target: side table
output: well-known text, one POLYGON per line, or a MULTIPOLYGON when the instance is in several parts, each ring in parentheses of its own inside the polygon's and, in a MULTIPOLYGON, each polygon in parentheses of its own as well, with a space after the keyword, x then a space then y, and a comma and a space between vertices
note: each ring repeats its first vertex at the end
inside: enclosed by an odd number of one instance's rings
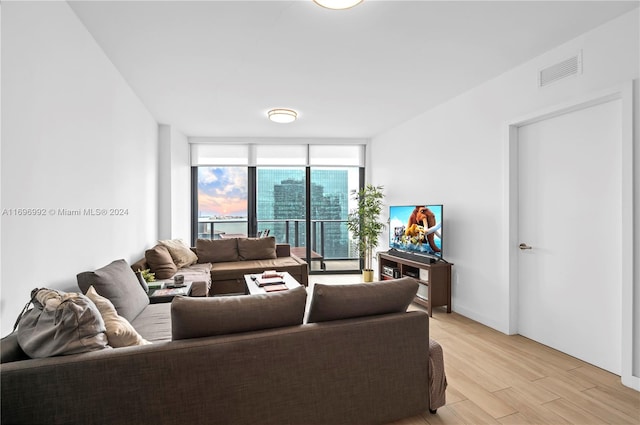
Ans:
POLYGON ((161 288, 157 289, 151 289, 148 296, 151 304, 171 302, 175 296, 190 296, 192 287, 192 282, 186 282, 181 286, 176 286, 171 283, 163 283, 161 288))

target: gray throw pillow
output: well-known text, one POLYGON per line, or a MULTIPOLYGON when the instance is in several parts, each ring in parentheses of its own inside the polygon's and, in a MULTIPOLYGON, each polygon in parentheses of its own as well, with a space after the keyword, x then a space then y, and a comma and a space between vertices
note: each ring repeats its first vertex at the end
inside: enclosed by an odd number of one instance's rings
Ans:
POLYGON ((419 284, 413 279, 408 277, 395 280, 389 280, 371 283, 333 285, 315 284, 307 321, 309 323, 344 319, 356 317, 385 314, 405 311, 415 297, 419 284))
POLYGON ((285 291, 262 294, 206 298, 178 297, 174 298, 171 305, 171 316, 172 336, 173 340, 204 337, 244 332, 288 326, 302 325, 307 295, 305 287, 299 286, 285 291))
POLYGON ((77 275, 78 286, 84 295, 92 285, 98 293, 111 301, 120 316, 124 317, 129 321, 135 319, 149 303, 149 298, 142 288, 135 274, 125 260, 121 259, 113 262, 108 265, 94 271, 84 272, 77 275))

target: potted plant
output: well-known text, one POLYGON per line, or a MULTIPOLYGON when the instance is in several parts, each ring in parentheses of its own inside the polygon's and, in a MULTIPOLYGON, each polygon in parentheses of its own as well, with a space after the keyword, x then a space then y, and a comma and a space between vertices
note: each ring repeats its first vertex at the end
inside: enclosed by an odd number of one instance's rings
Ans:
POLYGON ((377 247, 379 237, 384 229, 385 225, 379 218, 381 213, 384 195, 382 186, 374 186, 368 183, 365 187, 358 191, 354 190, 351 193, 352 197, 357 203, 357 208, 352 209, 348 216, 347 226, 353 237, 356 240, 360 257, 363 261, 363 281, 368 282, 373 281, 373 251, 377 247))
POLYGON ((153 282, 155 282, 155 273, 152 273, 149 268, 144 270, 138 270, 138 272, 142 274, 142 278, 148 283, 153 282))

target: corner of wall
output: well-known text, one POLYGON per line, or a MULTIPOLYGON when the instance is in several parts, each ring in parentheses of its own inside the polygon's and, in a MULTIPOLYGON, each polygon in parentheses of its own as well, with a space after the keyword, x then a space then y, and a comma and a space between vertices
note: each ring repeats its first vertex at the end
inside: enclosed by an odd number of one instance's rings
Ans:
POLYGON ((158 208, 159 214, 158 231, 159 239, 182 239, 190 242, 191 203, 190 198, 191 194, 189 156, 189 146, 187 137, 171 125, 159 124, 158 145, 158 161, 159 165, 158 174, 158 208))

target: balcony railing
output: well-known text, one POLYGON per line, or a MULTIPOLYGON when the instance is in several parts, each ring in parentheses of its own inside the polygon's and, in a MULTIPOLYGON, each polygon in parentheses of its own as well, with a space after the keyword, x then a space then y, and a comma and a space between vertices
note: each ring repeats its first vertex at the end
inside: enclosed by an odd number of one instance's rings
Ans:
MULTIPOLYGON (((346 226, 347 220, 334 220, 323 219, 319 220, 311 220, 311 260, 319 261, 323 270, 326 261, 359 261, 357 247, 346 226)), ((302 219, 268 219, 266 220, 258 220, 258 232, 269 229, 269 236, 274 236, 277 242, 290 244, 296 255, 306 259, 306 250, 294 249, 306 247, 306 221, 302 219)), ((205 239, 219 239, 228 234, 247 234, 247 219, 208 219, 201 218, 198 222, 198 238, 205 239)), ((356 270, 357 266, 351 268, 356 270)))

